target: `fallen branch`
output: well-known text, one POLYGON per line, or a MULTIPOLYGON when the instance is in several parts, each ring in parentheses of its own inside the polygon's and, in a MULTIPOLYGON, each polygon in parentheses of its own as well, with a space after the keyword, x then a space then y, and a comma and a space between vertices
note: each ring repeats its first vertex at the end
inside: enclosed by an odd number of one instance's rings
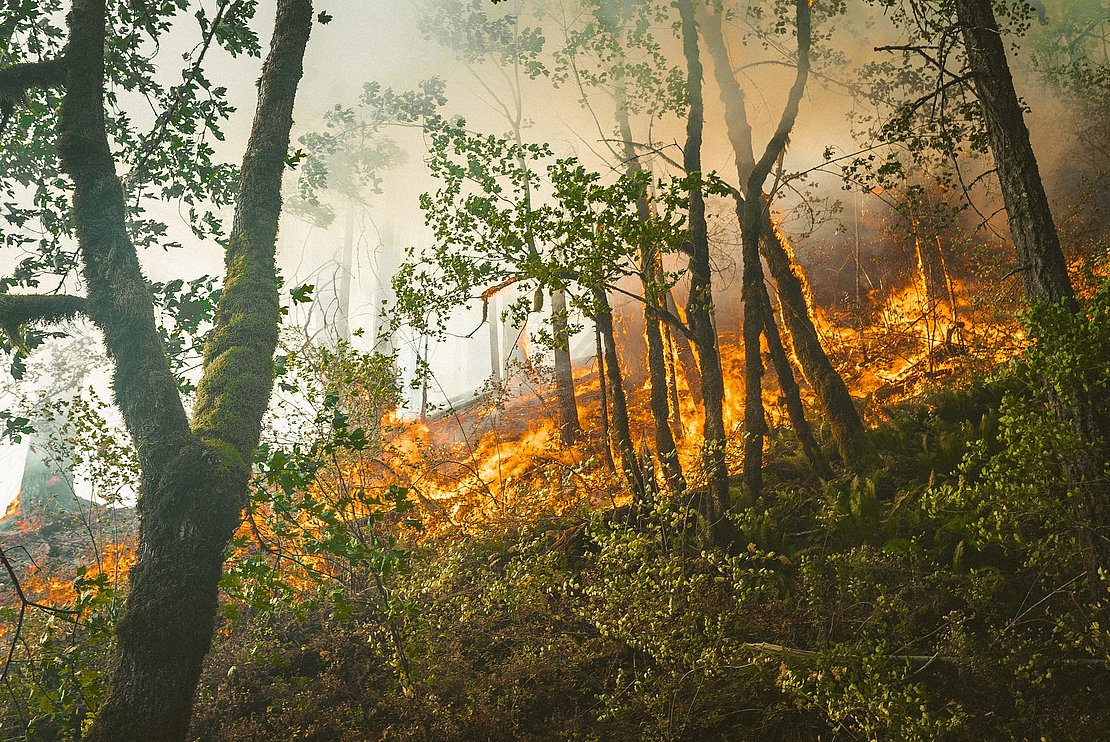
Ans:
MULTIPOLYGON (((790 647, 779 644, 764 642, 744 643, 745 648, 758 652, 805 660, 816 660, 823 654, 816 651, 790 647)), ((958 657, 938 654, 929 655, 885 655, 886 659, 904 662, 917 667, 918 671, 922 670, 934 663, 940 663, 952 665, 958 665, 962 659, 958 657)), ((1110 658, 1105 659, 1083 658, 1059 658, 1050 664, 1061 666, 1110 667, 1110 658)))

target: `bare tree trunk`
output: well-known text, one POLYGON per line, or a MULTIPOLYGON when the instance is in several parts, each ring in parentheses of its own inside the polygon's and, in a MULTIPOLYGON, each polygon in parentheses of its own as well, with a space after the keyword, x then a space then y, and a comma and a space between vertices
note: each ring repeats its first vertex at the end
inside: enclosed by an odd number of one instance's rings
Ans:
MULTIPOLYGON (((819 404, 829 422, 840 456, 848 466, 859 469, 866 457, 865 429, 843 379, 832 365, 821 344, 806 295, 800 267, 791 257, 791 250, 772 223, 769 210, 761 210, 760 247, 776 286, 789 341, 805 379, 814 390, 819 404)), ((726 121, 742 195, 749 199, 748 181, 755 167, 751 128, 747 118, 744 92, 734 76, 723 34, 720 14, 705 11, 704 39, 714 63, 715 77, 726 114, 726 121)), ((737 198, 738 218, 743 212, 742 200, 737 198)), ((756 198, 765 198, 761 189, 756 198)), ((767 316, 773 322, 773 313, 767 316)))
MULTIPOLYGON (((725 451, 726 437, 724 422, 724 384, 713 317, 712 278, 704 199, 699 187, 694 187, 689 194, 690 246, 690 295, 687 305, 687 319, 699 356, 705 418, 703 427, 704 453, 708 491, 701 508, 716 539, 723 539, 727 534, 728 527, 724 515, 731 507, 725 451)), ((702 89, 703 73, 698 46, 698 33, 691 0, 678 0, 684 54, 687 66, 687 99, 689 107, 683 161, 684 170, 691 175, 700 174, 704 116, 702 89)))
POLYGON ((604 443, 604 458, 608 468, 611 472, 615 472, 616 468, 612 453, 610 421, 608 402, 608 393, 605 372, 605 357, 600 326, 595 321, 596 364, 599 383, 601 426, 602 439, 604 443))
POLYGON ((612 313, 605 291, 595 287, 592 291, 597 308, 594 320, 604 344, 604 355, 608 386, 610 390, 612 404, 611 431, 620 461, 622 471, 636 500, 643 497, 643 477, 631 437, 627 406, 620 364, 613 330, 612 313))
MULTIPOLYGON (((693 345, 690 340, 683 332, 672 332, 673 342, 673 350, 683 374, 691 399, 696 407, 703 406, 703 395, 701 379, 701 373, 696 360, 693 345)), ((665 293, 664 298, 667 311, 675 317, 679 317, 679 310, 672 291, 668 289, 665 293)), ((662 284, 663 278, 661 264, 657 269, 657 281, 662 284)))
MULTIPOLYGON (((644 318, 647 347, 647 363, 650 380, 650 403, 654 420, 656 451, 669 489, 673 495, 681 495, 687 488, 670 423, 666 360, 659 311, 662 307, 660 284, 656 281, 658 256, 656 247, 649 242, 644 242, 640 247, 640 278, 644 293, 644 318)), ((631 125, 622 95, 618 96, 617 115, 627 165, 626 170, 630 175, 642 171, 633 149, 631 125)), ((650 221, 651 215, 646 198, 638 198, 637 203, 638 218, 644 222, 650 221)))
POLYGON ((336 310, 335 335, 339 341, 349 341, 351 337, 350 332, 350 311, 354 250, 354 208, 352 204, 348 204, 344 228, 344 241, 338 266, 339 275, 336 277, 338 284, 335 291, 337 306, 336 310))
POLYGON ((761 247, 777 289, 788 340, 805 378, 813 390, 826 417, 841 460, 849 467, 857 470, 866 465, 870 457, 870 445, 866 437, 866 429, 842 376, 837 371, 824 351, 808 305, 805 288, 800 276, 800 267, 793 261, 780 236, 773 228, 768 208, 761 210, 762 227, 761 247))
POLYGON ((486 311, 489 330, 490 363, 491 369, 490 379, 496 383, 500 383, 502 379, 500 348, 500 338, 501 334, 499 331, 500 315, 497 298, 495 294, 489 298, 486 311))
MULTIPOLYGON (((956 0, 955 5, 977 98, 981 104, 1019 263, 1018 270, 1029 303, 1036 305, 1060 304, 1072 311, 1079 311, 1046 195, 1005 54, 1002 38, 989 0, 956 0)), ((1062 423, 1074 433, 1077 442, 1065 460, 1065 474, 1069 482, 1090 589, 1095 596, 1105 597, 1105 589, 1099 578, 1099 570, 1110 570, 1110 502, 1105 467, 1110 455, 1110 425, 1083 388, 1050 391, 1049 406, 1062 423)))
MULTIPOLYGON (((664 343, 658 316, 646 304, 645 318, 651 388, 650 393, 650 403, 654 419, 656 452, 671 494, 680 495, 687 488, 671 427, 666 364, 664 343)), ((648 295, 644 298, 658 308, 657 293, 650 288, 652 275, 650 248, 644 248, 641 257, 641 274, 648 295)))
POLYGON ((665 324, 662 329, 664 343, 666 379, 668 387, 668 396, 673 433, 676 440, 681 440, 684 436, 683 416, 679 394, 676 361, 675 341, 673 335, 673 330, 665 324))
POLYGON ((559 426, 560 442, 565 446, 573 445, 580 437, 581 431, 574 386, 572 362, 569 350, 569 339, 567 335, 566 298, 564 290, 553 290, 551 294, 552 300, 552 325, 556 343, 554 351, 554 367, 557 403, 559 414, 559 426))
POLYGON ((796 0, 796 21, 798 44, 798 59, 796 76, 778 125, 763 154, 754 165, 745 191, 753 196, 746 199, 741 217, 743 249, 743 295, 745 303, 744 335, 745 347, 745 416, 746 430, 744 476, 750 497, 755 498, 761 494, 763 437, 766 433, 766 424, 762 402, 761 381, 763 369, 759 345, 760 332, 768 325, 764 314, 770 307, 759 258, 759 243, 764 223, 764 213, 769 214, 769 205, 762 197, 763 185, 774 163, 784 152, 788 137, 795 123, 809 73, 809 55, 811 24, 809 0, 796 0))
MULTIPOLYGON (((423 422, 427 421, 429 382, 426 373, 421 380, 421 391, 420 420, 423 422)), ((423 364, 427 368, 429 360, 429 344, 430 340, 429 335, 425 335, 423 346, 423 364)))
POLYGON ((791 423, 809 463, 820 477, 829 478, 832 474, 828 461, 817 442, 806 416, 799 387, 796 381, 773 314, 773 310, 766 289, 763 293, 764 304, 762 310, 766 319, 764 331, 769 351, 791 423))
POLYGON ((273 358, 280 315, 274 253, 293 104, 313 15, 309 0, 278 0, 273 40, 259 82, 258 106, 241 173, 236 213, 226 252, 226 276, 190 428, 154 319, 153 300, 127 231, 124 196, 108 143, 104 118, 104 60, 106 17, 105 0, 73 0, 65 95, 60 114, 58 144, 62 165, 74 182, 73 218, 89 296, 88 315, 103 330, 107 349, 115 364, 113 387, 125 422, 136 443, 141 467, 140 536, 137 561, 130 574, 130 590, 117 632, 118 642, 107 698, 85 739, 94 740, 182 740, 187 733, 197 681, 212 638, 224 549, 239 522, 251 467, 272 385, 273 358))

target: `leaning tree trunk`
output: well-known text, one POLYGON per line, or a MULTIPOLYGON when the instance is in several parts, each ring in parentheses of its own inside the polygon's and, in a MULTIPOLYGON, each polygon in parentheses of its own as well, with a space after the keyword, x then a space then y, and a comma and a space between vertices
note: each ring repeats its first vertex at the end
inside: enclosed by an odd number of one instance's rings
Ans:
MULTIPOLYGON (((712 277, 704 198, 699 186, 694 186, 689 193, 690 251, 690 294, 687 304, 687 319, 699 356, 705 419, 703 427, 704 453, 708 493, 700 507, 718 541, 727 535, 728 529, 725 513, 731 508, 727 468, 725 456, 726 434, 724 424, 724 383, 713 318, 712 277)), ((691 0, 678 0, 684 54, 687 66, 686 94, 689 107, 683 161, 684 169, 688 175, 700 175, 704 117, 702 90, 703 73, 698 46, 698 33, 691 0)))
MULTIPOLYGON (((1036 305, 1060 304, 1072 311, 1079 311, 1050 209, 1005 54, 1002 38, 989 0, 956 0, 956 9, 977 98, 981 104, 1019 264, 1018 270, 1028 301, 1036 305)), ((1076 444, 1063 462, 1078 523, 1078 537, 1093 595, 1105 598, 1105 589, 1099 578, 1099 570, 1110 570, 1110 495, 1105 470, 1110 454, 1108 422, 1099 412, 1087 391, 1077 387, 1049 392, 1049 407, 1076 437, 1076 444)))
POLYGON ((611 397, 611 431, 623 473, 635 498, 640 499, 643 495, 643 477, 631 436, 623 379, 614 335, 611 308, 604 290, 595 286, 592 291, 596 307, 594 320, 604 344, 604 354, 607 379, 611 397))
POLYGON ((768 324, 763 315, 765 308, 769 309, 759 256, 759 240, 763 230, 764 212, 769 213, 769 205, 762 197, 763 185, 774 163, 783 154, 790 132, 794 125, 808 78, 811 23, 809 0, 796 0, 796 19, 798 54, 796 76, 778 125, 760 159, 753 165, 745 191, 755 197, 746 198, 741 218, 743 259, 743 295, 745 303, 745 313, 743 333, 745 344, 745 414, 746 430, 744 475, 750 497, 755 498, 761 494, 763 436, 767 433, 762 401, 761 379, 763 370, 758 337, 768 324))
POLYGON ((862 420, 842 376, 836 370, 824 350, 807 301, 805 288, 800 276, 800 267, 792 260, 790 252, 783 244, 784 238, 774 229, 768 208, 762 208, 760 217, 762 221, 761 248, 777 290, 789 342, 805 379, 813 390, 827 421, 841 459, 848 467, 858 470, 868 463, 871 451, 862 420))
MULTIPOLYGON (((679 328, 675 327, 671 331, 673 342, 672 350, 678 365, 682 369, 682 373, 693 404, 697 407, 703 406, 703 396, 701 375, 690 339, 679 328)), ((664 293, 663 298, 667 312, 672 316, 679 318, 678 305, 674 298, 673 291, 668 288, 664 293)), ((661 259, 656 268, 656 280, 661 286, 664 282, 663 268, 661 259)))
MULTIPOLYGON (((791 257, 792 251, 781 233, 775 229, 768 208, 761 213, 760 247, 776 286, 787 332, 786 336, 803 375, 814 391, 821 409, 829 423, 840 457, 849 466, 857 469, 865 462, 867 447, 864 426, 845 383, 830 361, 821 344, 801 277, 801 268, 791 257)), ((751 128, 747 118, 744 92, 734 76, 723 34, 720 13, 703 12, 706 45, 712 58, 716 81, 725 111, 728 135, 732 148, 742 195, 748 199, 747 183, 755 166, 751 128)), ((737 198, 738 218, 743 212, 742 200, 737 198)), ((756 197, 764 198, 760 191, 756 197)))
MULTIPOLYGON (((658 248, 646 239, 640 247, 640 278, 644 293, 644 317, 650 387, 650 405, 654 420, 656 450, 670 493, 680 496, 687 488, 671 427, 667 364, 660 315, 663 304, 661 297, 662 288, 657 280, 656 267, 658 260, 658 248)), ((618 97, 617 116, 626 160, 626 172, 631 175, 642 171, 633 149, 631 125, 622 95, 618 97)), ((645 223, 652 218, 646 198, 639 197, 636 204, 639 219, 645 223)))
POLYGON ((762 309, 765 317, 764 332, 773 366, 774 366, 790 421, 805 454, 814 471, 821 477, 828 478, 832 475, 828 460, 818 444, 806 415, 800 392, 776 323, 768 294, 763 288, 762 309))
POLYGON ((58 146, 62 165, 74 183, 73 218, 88 294, 88 315, 103 332, 108 353, 116 365, 112 388, 137 449, 141 470, 139 557, 130 574, 130 591, 117 632, 118 644, 107 697, 85 739, 94 740, 180 740, 186 736, 201 665, 212 638, 224 549, 236 527, 246 498, 248 479, 272 385, 273 358, 280 315, 274 255, 281 186, 295 94, 312 19, 310 0, 278 0, 273 40, 259 83, 258 106, 241 176, 237 210, 226 253, 225 284, 190 427, 154 320, 153 299, 127 231, 124 195, 107 140, 104 109, 105 0, 73 0, 65 95, 60 112, 58 146))
POLYGON ((572 361, 569 349, 566 297, 564 290, 556 289, 551 291, 552 305, 552 327, 555 340, 554 357, 554 369, 559 427, 559 436, 561 444, 565 446, 573 445, 580 438, 581 430, 574 385, 572 361))

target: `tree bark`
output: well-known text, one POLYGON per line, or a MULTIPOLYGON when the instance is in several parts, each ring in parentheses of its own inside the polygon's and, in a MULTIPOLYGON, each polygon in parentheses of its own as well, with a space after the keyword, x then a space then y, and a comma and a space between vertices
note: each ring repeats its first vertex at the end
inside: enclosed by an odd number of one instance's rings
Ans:
POLYGON ((681 440, 685 435, 683 420, 683 416, 679 394, 676 361, 675 341, 672 328, 666 325, 662 326, 665 357, 665 363, 666 379, 668 387, 668 396, 673 434, 676 440, 681 440))
POLYGON ((567 335, 566 306, 565 292, 559 288, 551 291, 552 303, 552 326, 556 344, 554 350, 554 370, 559 421, 559 432, 560 442, 565 446, 573 445, 580 438, 581 430, 574 387, 573 370, 567 335))
POLYGON ((238 522, 247 493, 247 481, 271 389, 279 310, 274 256, 282 174, 288 146, 292 107, 312 19, 309 0, 278 0, 274 35, 260 81, 258 109, 242 171, 236 215, 227 250, 225 284, 190 427, 154 320, 153 299, 127 231, 124 196, 107 140, 104 111, 105 0, 73 0, 65 93, 60 112, 58 146, 62 166, 74 182, 73 218, 88 294, 88 316, 103 332, 108 352, 115 364, 113 388, 126 425, 135 442, 141 467, 139 558, 130 574, 130 592, 117 631, 118 645, 106 699, 86 737, 90 740, 180 740, 186 736, 200 668, 212 638, 224 549, 238 522))
POLYGON ((489 297, 486 311, 489 330, 490 365, 491 369, 490 380, 496 384, 500 384, 502 380, 500 350, 500 339, 501 335, 499 331, 500 316, 497 297, 495 295, 489 297))
MULTIPOLYGON (((761 212, 760 252, 766 260, 777 291, 787 332, 786 337, 804 378, 814 390, 819 405, 828 420, 841 459, 851 468, 859 469, 865 461, 867 448, 864 426, 845 383, 830 361, 821 344, 806 295, 800 266, 791 257, 792 251, 782 235, 775 229, 768 209, 761 212)), ((746 200, 749 196, 748 183, 755 165, 751 126, 748 122, 744 92, 734 75, 725 44, 720 14, 704 11, 704 37, 711 56, 719 92, 725 110, 728 135, 732 147, 741 193, 746 200)), ((738 219, 743 212, 742 199, 737 198, 738 219)), ((774 321, 773 313, 768 313, 768 320, 774 321)), ((761 189, 757 198, 766 198, 761 189)))
MULTIPOLYGON (((673 350, 683 374, 684 379, 694 405, 698 407, 703 406, 703 395, 701 379, 701 374, 690 339, 682 332, 674 332, 672 327, 671 334, 673 338, 673 350)), ((663 296, 667 312, 675 317, 679 317, 679 309, 672 290, 668 289, 663 296)), ((656 270, 657 282, 662 283, 663 279, 662 265, 658 265, 656 270)))
POLYGON ((608 403, 608 393, 605 373, 605 355, 602 340, 601 330, 595 321, 596 364, 599 383, 601 430, 601 435, 604 445, 603 454, 606 465, 610 472, 615 472, 616 468, 612 453, 610 429, 610 419, 608 403))
POLYGON ((778 292, 789 345, 806 381, 812 389, 826 417, 840 458, 850 469, 859 470, 866 466, 872 455, 865 427, 842 376, 838 373, 822 347, 819 335, 811 313, 800 271, 783 239, 774 228, 770 216, 769 209, 761 209, 762 231, 760 245, 778 292))
POLYGON ((789 418, 807 459, 815 472, 821 477, 828 478, 833 474, 828 461, 816 440, 806 415, 799 388, 795 378, 775 320, 769 297, 764 288, 762 309, 765 317, 764 332, 773 366, 774 366, 789 418))
POLYGON ((769 204, 762 197, 763 185, 774 163, 784 152, 788 137, 795 123, 809 73, 809 50, 811 38, 811 20, 809 0, 796 0, 796 24, 798 44, 798 56, 796 76, 778 125, 763 154, 753 167, 747 182, 746 193, 759 196, 745 199, 741 220, 743 252, 743 294, 745 309, 743 333, 745 344, 745 420, 746 426, 744 476, 750 498, 755 498, 761 495, 763 439, 767 431, 762 400, 761 380, 763 369, 759 343, 760 334, 767 325, 767 318, 763 316, 770 304, 767 298, 759 255, 759 244, 764 222, 764 213, 769 213, 769 204))
MULTIPOLYGON (((659 311, 663 307, 660 284, 657 280, 658 251, 655 245, 646 240, 640 247, 640 278, 644 293, 644 318, 647 349, 647 363, 650 381, 650 405, 654 420, 656 453, 669 489, 673 495, 681 495, 687 488, 671 427, 666 358, 659 311)), ((627 173, 631 175, 642 171, 633 148, 631 126, 623 96, 619 96, 617 106, 618 127, 622 138, 627 173)), ((648 222, 652 217, 645 197, 637 199, 637 213, 641 221, 648 222)))
POLYGON ((604 344, 604 353, 607 382, 611 397, 611 430, 623 474, 634 496, 637 500, 643 497, 643 477, 631 437, 626 398, 613 328, 611 308, 604 290, 596 287, 591 290, 597 307, 594 319, 604 344))
MULTIPOLYGON (((1009 68, 1000 31, 989 0, 956 0, 955 5, 976 95, 981 105, 1019 263, 1018 270, 1028 301, 1034 305, 1060 304, 1074 313, 1079 310, 1059 240, 1009 68)), ((1064 472, 1071 489, 1072 505, 1078 524, 1078 537, 1093 597, 1105 598, 1105 588, 1099 577, 1099 569, 1110 572, 1110 494, 1106 477, 1106 463, 1110 456, 1110 425, 1096 407, 1088 392, 1079 388, 1050 391, 1048 403, 1054 414, 1076 437, 1076 445, 1065 457, 1064 472)))
MULTIPOLYGON (((712 279, 704 197, 698 186, 689 190, 690 250, 689 270, 691 275, 690 292, 686 313, 699 357, 705 418, 703 429, 707 495, 700 507, 716 540, 726 537, 727 527, 724 514, 731 506, 725 451, 726 437, 723 412, 725 391, 713 317, 712 279)), ((683 49, 687 67, 687 100, 689 107, 683 161, 684 169, 689 176, 700 175, 704 117, 702 90, 703 71, 698 46, 698 32, 691 0, 677 0, 681 23, 683 49)))

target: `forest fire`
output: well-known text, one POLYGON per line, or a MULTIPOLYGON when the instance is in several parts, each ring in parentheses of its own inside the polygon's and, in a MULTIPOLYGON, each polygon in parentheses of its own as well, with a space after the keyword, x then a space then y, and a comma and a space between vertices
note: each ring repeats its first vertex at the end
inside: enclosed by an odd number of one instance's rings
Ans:
POLYGON ((1110 729, 1104 677, 1110 666, 1110 196, 1110 21, 1105 0, 838 3, 669 0, 438 0, 428 3, 199 2, 129 4, 60 0, 0 4, 0 178, 3 182, 0 346, 12 379, 1 391, 0 493, 17 492, 0 521, 0 739, 246 741, 262 739, 1102 739, 1110 729))

